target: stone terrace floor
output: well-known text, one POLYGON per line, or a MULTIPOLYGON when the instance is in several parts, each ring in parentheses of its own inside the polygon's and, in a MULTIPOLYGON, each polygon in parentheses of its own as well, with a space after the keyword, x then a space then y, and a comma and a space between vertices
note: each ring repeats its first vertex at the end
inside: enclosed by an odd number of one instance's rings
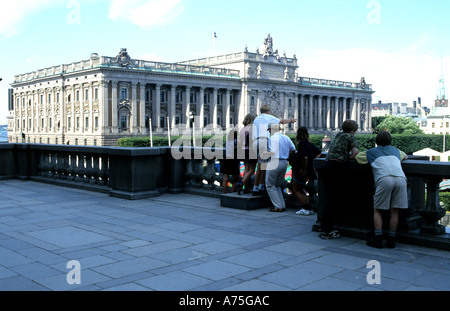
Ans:
POLYGON ((185 194, 165 194, 157 198, 135 201, 124 200, 97 193, 27 181, 7 180, 0 182, 0 290, 43 291, 83 290, 88 291, 153 291, 355 291, 421 291, 450 289, 450 252, 423 247, 400 244, 394 249, 374 249, 365 245, 365 241, 345 237, 335 240, 321 240, 311 228, 316 216, 298 216, 292 208, 283 213, 271 213, 266 209, 246 211, 220 207, 219 199, 185 194), (381 266, 380 284, 368 284, 367 277, 374 267, 366 267, 370 260, 377 260, 381 266), (74 267, 66 265, 74 259, 80 263, 81 284, 69 284, 67 277, 74 267))

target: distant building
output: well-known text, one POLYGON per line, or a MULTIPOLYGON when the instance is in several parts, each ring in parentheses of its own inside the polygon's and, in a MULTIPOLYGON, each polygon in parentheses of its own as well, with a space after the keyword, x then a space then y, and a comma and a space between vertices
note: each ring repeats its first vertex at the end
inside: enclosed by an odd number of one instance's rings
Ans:
POLYGON ((393 102, 383 103, 380 101, 376 103, 372 103, 371 107, 372 111, 372 117, 389 116, 389 115, 409 117, 414 118, 421 117, 425 117, 427 113, 426 108, 422 108, 420 96, 417 101, 413 101, 412 103, 403 103, 393 102))
POLYGON ((444 133, 449 136, 450 132, 450 107, 438 107, 432 110, 432 112, 427 116, 427 120, 425 124, 421 123, 421 127, 426 134, 430 134, 443 135, 444 133))
POLYGON ((281 118, 294 118, 298 121, 288 128, 288 132, 294 132, 299 125, 307 126, 310 132, 331 135, 339 130, 343 120, 353 119, 358 122, 361 132, 371 132, 371 114, 372 88, 363 78, 358 82, 345 82, 299 76, 297 58, 279 54, 273 47, 273 39, 269 36, 265 39, 263 50, 252 53, 246 49, 242 52, 175 63, 167 63, 132 59, 125 48, 115 57, 100 56, 94 52, 90 59, 51 67, 16 76, 11 86, 13 91, 9 107, 8 130, 9 142, 22 142, 79 145, 116 145, 117 140, 122 137, 148 136, 151 128, 153 133, 160 134, 176 127, 187 129, 194 124, 198 129, 211 128, 228 129, 235 125, 241 126, 245 115, 249 113, 259 114, 259 108, 266 104, 270 105, 272 113, 281 118))

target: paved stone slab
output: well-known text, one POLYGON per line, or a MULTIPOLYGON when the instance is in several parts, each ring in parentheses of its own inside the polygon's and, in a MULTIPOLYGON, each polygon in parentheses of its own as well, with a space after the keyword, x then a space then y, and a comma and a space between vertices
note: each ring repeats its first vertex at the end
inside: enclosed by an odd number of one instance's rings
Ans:
POLYGON ((108 240, 111 238, 99 234, 80 229, 73 226, 69 226, 67 227, 63 227, 47 229, 25 233, 33 237, 58 246, 61 247, 71 247, 89 244, 108 240))
POLYGON ((295 214, 295 210, 289 209, 284 213, 271 213, 266 209, 245 210, 220 207, 220 199, 203 197, 190 194, 165 194, 156 198, 137 201, 130 201, 76 189, 58 187, 26 181, 8 180, 0 182, 0 290, 131 290, 230 291, 351 290, 363 291, 412 290, 449 290, 450 278, 450 260, 446 251, 398 243, 395 249, 374 249, 366 246, 364 241, 343 237, 337 240, 321 240, 316 232, 310 232, 316 217, 302 217, 295 214), (80 260, 82 285, 69 285, 66 278, 68 271, 66 265, 69 260, 80 260), (381 284, 369 285, 366 278, 369 271, 366 265, 369 260, 378 260, 381 267, 381 284))

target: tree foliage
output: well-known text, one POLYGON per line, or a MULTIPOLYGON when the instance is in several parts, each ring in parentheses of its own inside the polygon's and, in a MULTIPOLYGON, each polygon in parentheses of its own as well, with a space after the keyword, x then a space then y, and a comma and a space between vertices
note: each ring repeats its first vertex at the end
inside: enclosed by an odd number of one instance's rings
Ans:
POLYGON ((420 129, 419 125, 414 122, 412 118, 393 116, 388 116, 381 122, 377 125, 376 130, 377 132, 384 131, 388 131, 392 134, 402 134, 409 135, 420 134, 424 134, 422 130, 420 129))

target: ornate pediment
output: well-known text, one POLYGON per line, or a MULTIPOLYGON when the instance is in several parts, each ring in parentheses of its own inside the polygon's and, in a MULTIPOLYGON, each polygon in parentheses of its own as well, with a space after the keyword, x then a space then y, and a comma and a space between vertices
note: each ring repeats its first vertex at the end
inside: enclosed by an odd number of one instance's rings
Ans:
POLYGON ((113 63, 117 64, 123 67, 124 67, 128 66, 132 64, 131 57, 129 56, 126 48, 122 48, 119 53, 114 60, 113 63))

